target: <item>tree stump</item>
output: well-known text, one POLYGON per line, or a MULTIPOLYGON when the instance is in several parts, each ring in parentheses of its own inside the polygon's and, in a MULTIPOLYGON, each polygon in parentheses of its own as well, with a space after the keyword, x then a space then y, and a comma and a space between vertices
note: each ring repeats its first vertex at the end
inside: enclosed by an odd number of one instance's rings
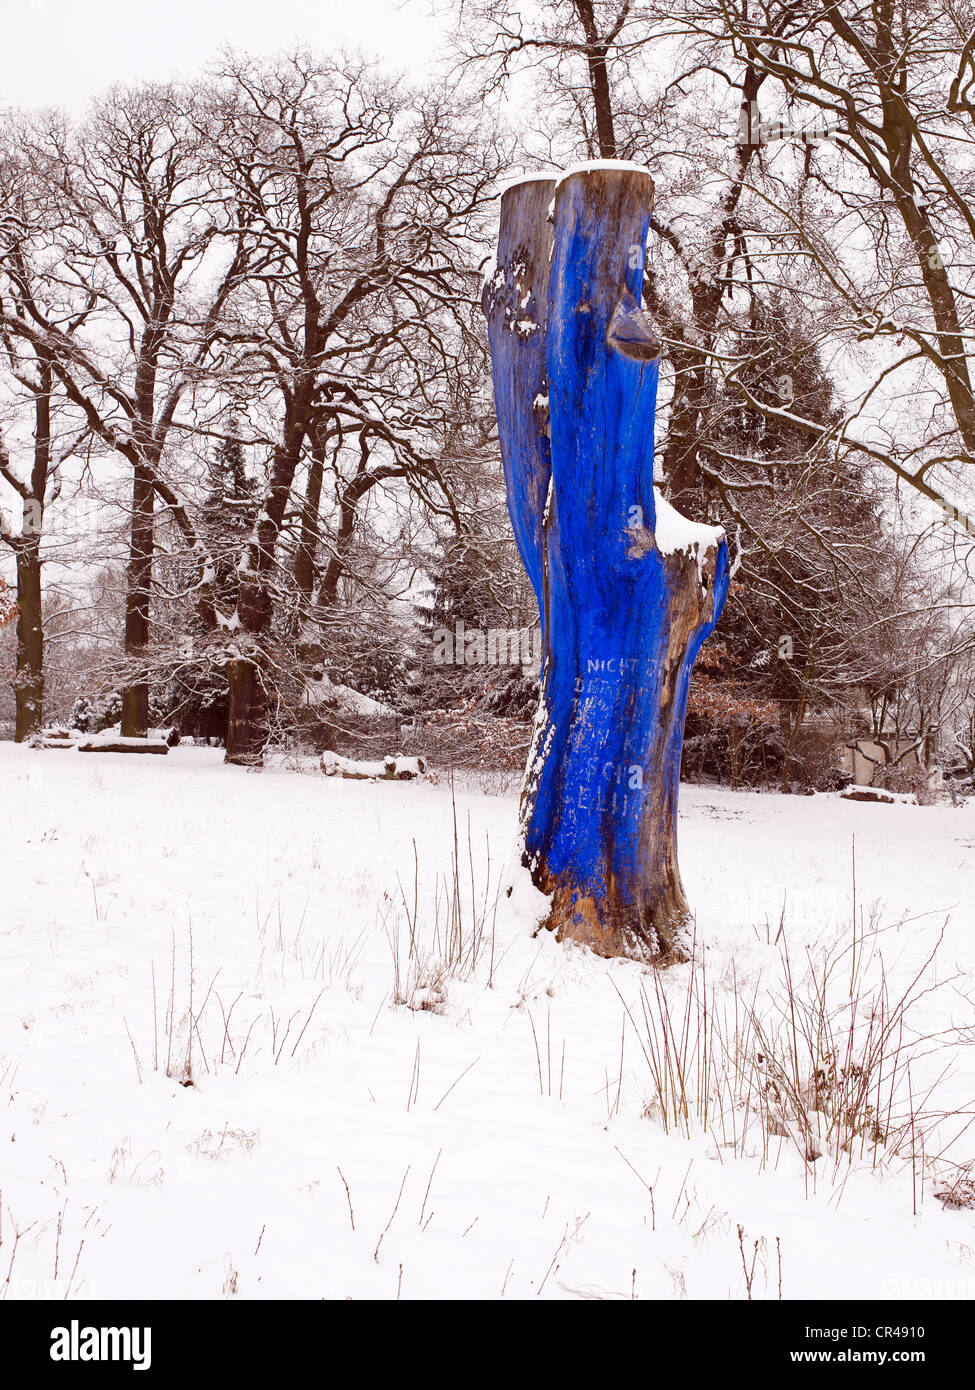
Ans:
POLYGON ((687 957, 690 915, 677 862, 677 801, 686 702, 693 662, 720 615, 730 580, 724 532, 684 520, 653 488, 654 418, 661 347, 640 307, 653 184, 645 169, 609 161, 578 167, 559 179, 537 178, 517 182, 503 194, 497 257, 484 288, 508 506, 519 551, 538 600, 543 638, 541 695, 522 795, 523 859, 539 889, 551 895, 550 927, 606 956, 625 955, 666 964, 687 957))

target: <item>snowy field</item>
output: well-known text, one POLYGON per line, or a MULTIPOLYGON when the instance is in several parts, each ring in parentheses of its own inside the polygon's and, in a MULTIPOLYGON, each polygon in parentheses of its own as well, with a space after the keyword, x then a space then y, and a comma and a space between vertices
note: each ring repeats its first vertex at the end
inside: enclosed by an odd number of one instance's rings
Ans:
POLYGON ((166 759, 37 751, 0 744, 3 892, 0 920, 0 1297, 195 1298, 826 1298, 975 1297, 975 1221, 969 1165, 975 1150, 975 808, 884 806, 684 787, 681 810, 681 869, 697 918, 697 963, 658 975, 631 962, 606 962, 535 931, 545 901, 505 870, 517 823, 515 800, 457 792, 439 784, 358 784, 282 768, 257 775, 223 766, 219 751, 177 748, 166 759))

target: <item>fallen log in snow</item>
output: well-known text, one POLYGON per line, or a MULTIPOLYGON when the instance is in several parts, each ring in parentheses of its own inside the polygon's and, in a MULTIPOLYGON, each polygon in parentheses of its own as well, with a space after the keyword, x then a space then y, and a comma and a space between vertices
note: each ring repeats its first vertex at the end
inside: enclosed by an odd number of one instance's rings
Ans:
POLYGON ((78 751, 88 753, 142 753, 166 755, 169 751, 169 744, 163 739, 145 739, 116 736, 106 739, 96 736, 78 744, 78 751))
POLYGON ((42 749, 71 749, 77 746, 77 735, 71 731, 61 728, 55 727, 43 729, 30 740, 30 747, 42 749))
POLYGON ((909 794, 891 792, 884 789, 864 786, 854 784, 844 789, 840 794, 843 799, 865 802, 873 802, 883 804, 917 804, 916 796, 909 794))
POLYGON ((423 756, 413 757, 387 755, 383 760, 364 761, 348 759, 326 749, 321 755, 321 770, 327 776, 336 776, 357 780, 411 780, 422 776, 426 769, 426 760, 423 756))

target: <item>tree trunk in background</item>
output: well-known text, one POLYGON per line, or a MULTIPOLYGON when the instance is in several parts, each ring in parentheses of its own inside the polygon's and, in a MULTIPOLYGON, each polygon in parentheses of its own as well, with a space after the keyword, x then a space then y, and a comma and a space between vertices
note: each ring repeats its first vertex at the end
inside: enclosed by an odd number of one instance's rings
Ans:
POLYGON ((764 76, 747 66, 742 77, 740 136, 736 154, 736 167, 716 209, 706 247, 706 268, 693 269, 701 254, 696 247, 690 253, 673 227, 655 226, 655 230, 666 237, 685 265, 691 309, 688 323, 675 316, 648 276, 646 287, 648 306, 658 315, 670 344, 669 354, 673 375, 673 392, 668 415, 666 439, 661 462, 670 502, 677 510, 692 516, 703 508, 700 442, 710 402, 713 359, 711 355, 719 328, 725 285, 723 275, 729 241, 736 233, 736 215, 745 186, 745 181, 758 145, 753 142, 752 122, 764 76))
POLYGON ((14 552, 17 578, 16 663, 14 686, 16 709, 15 741, 23 742, 42 728, 44 711, 44 638, 41 545, 46 497, 52 462, 51 422, 51 401, 53 374, 49 358, 43 353, 37 355, 38 380, 34 387, 34 443, 30 482, 21 482, 10 470, 8 458, 1 448, 4 475, 20 495, 23 510, 21 534, 3 536, 14 552))
POLYGON ((297 589, 306 605, 311 605, 314 590, 315 576, 320 540, 320 512, 324 473, 325 447, 321 440, 316 439, 311 454, 308 479, 303 507, 299 541, 295 555, 294 570, 297 589))
MULTIPOLYGON (((134 471, 130 555, 127 572, 124 642, 126 656, 137 660, 144 656, 150 633, 150 595, 154 542, 154 494, 150 471, 137 465, 134 471)), ((147 737, 149 725, 149 685, 144 678, 130 685, 123 691, 121 733, 125 737, 147 737)))
POLYGON ((303 412, 307 412, 307 399, 290 406, 284 427, 285 441, 275 452, 269 491, 246 555, 246 568, 241 572, 236 614, 242 638, 235 657, 228 661, 226 669, 229 688, 229 708, 225 762, 248 766, 260 765, 268 735, 268 696, 262 666, 266 667, 264 651, 271 628, 273 613, 272 576, 276 548, 300 458, 306 430, 301 422, 303 412))
POLYGON ((17 607, 16 637, 17 641, 16 674, 14 685, 16 705, 15 741, 22 742, 41 729, 43 719, 44 678, 43 673, 44 644, 42 606, 41 564, 38 538, 23 539, 16 549, 17 607))
POLYGON ((575 10, 586 39, 586 56, 594 108, 597 140, 601 157, 605 159, 615 159, 617 154, 615 128, 607 62, 608 43, 598 35, 592 0, 574 0, 575 10))
MULTIPOLYGON (((237 614, 242 630, 240 643, 233 649, 225 668, 228 683, 229 701, 225 759, 227 763, 245 766, 260 766, 268 737, 268 692, 261 666, 266 638, 271 624, 272 601, 267 584, 252 570, 242 581, 238 597, 237 614)), ((258 532, 272 523, 261 521, 258 526, 258 532)))
POLYGON ((261 766, 263 759, 263 752, 267 741, 266 696, 259 669, 254 662, 244 659, 235 659, 228 663, 226 670, 229 687, 229 706, 225 762, 245 766, 261 766))
POLYGON ((538 599, 543 633, 542 692, 522 798, 523 859, 538 887, 552 896, 549 926, 605 955, 626 955, 667 963, 687 955, 689 912, 677 864, 677 798, 686 701, 694 659, 719 617, 730 582, 727 549, 721 530, 688 523, 653 488, 654 416, 660 347, 639 308, 653 185, 647 173, 603 165, 558 182, 538 178, 515 185, 503 195, 497 271, 484 290, 510 516, 520 552, 538 599))

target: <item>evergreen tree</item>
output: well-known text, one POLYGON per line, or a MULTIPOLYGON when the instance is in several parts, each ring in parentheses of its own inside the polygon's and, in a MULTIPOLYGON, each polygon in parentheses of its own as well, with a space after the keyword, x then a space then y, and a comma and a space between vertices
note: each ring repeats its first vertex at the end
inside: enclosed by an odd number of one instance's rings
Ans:
POLYGON ((689 706, 684 775, 696 776, 703 768, 734 781, 788 770, 809 714, 842 705, 875 676, 871 664, 878 654, 863 641, 862 612, 889 576, 894 545, 882 524, 882 499, 867 469, 850 450, 809 446, 809 433, 789 423, 788 412, 833 429, 841 419, 831 382, 812 338, 791 320, 783 303, 754 304, 749 323, 732 335, 727 355, 745 363, 734 381, 714 393, 700 447, 703 506, 712 517, 737 520, 742 555, 739 580, 733 582, 713 651, 705 657, 700 681, 689 706), (787 415, 772 420, 747 399, 780 406, 787 415))

